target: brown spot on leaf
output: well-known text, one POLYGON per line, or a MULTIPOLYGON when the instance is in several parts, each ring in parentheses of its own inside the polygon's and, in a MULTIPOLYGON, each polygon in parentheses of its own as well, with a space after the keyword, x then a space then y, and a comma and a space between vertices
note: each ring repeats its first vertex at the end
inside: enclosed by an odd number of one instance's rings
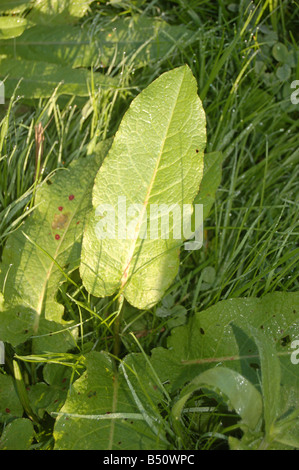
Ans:
POLYGON ((64 229, 67 225, 69 221, 69 213, 63 213, 65 214, 60 213, 62 214, 55 214, 51 226, 53 230, 57 230, 64 229))

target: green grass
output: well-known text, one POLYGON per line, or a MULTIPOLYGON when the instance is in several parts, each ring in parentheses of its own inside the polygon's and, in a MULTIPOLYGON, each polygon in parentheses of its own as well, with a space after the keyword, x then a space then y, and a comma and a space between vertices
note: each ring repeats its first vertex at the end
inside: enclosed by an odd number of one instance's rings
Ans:
MULTIPOLYGON (((97 92, 92 89, 90 98, 82 106, 82 100, 54 97, 31 104, 23 103, 17 92, 5 109, 0 108, 0 257, 7 238, 34 207, 34 193, 39 185, 45 184, 49 175, 92 152, 97 142, 114 134, 122 117, 133 97, 164 71, 188 62, 198 82, 199 92, 207 115, 208 151, 222 150, 223 154, 223 176, 214 207, 205 223, 205 241, 203 249, 190 253, 182 252, 180 272, 169 292, 177 304, 185 307, 189 316, 219 301, 234 297, 258 296, 275 291, 298 291, 299 179, 298 112, 281 94, 282 82, 267 86, 255 69, 261 43, 256 28, 266 25, 274 30, 282 43, 291 44, 298 31, 298 17, 287 1, 260 2, 254 11, 249 10, 249 2, 241 2, 239 12, 231 12, 226 1, 129 2, 114 8, 108 5, 95 6, 89 20, 93 31, 97 31, 103 16, 140 12, 153 17, 161 16, 172 24, 185 24, 198 33, 198 40, 157 62, 135 71, 130 56, 120 64, 111 64, 109 74, 123 73, 119 90, 97 92), (35 180, 35 127, 40 121, 46 127, 41 177, 35 180), (205 267, 214 267, 216 276, 209 288, 203 288, 202 272, 205 267)), ((71 364, 74 378, 79 370, 80 356, 90 350, 114 351, 113 321, 118 307, 114 299, 96 299, 82 292, 78 272, 73 277, 79 288, 67 281, 60 289, 59 298, 66 308, 65 318, 74 319, 81 328, 75 351, 71 354, 34 356, 27 346, 8 351, 8 369, 15 353, 19 356, 24 385, 38 380, 42 363, 71 364), (106 317, 105 324, 98 317, 106 317)), ((186 420, 194 449, 226 448, 227 435, 237 435, 234 418, 224 407, 214 408, 214 401, 204 396, 198 398, 186 420)), ((120 336, 122 341, 120 359, 130 352, 144 351, 148 355, 155 346, 164 346, 171 329, 168 320, 155 315, 156 307, 150 312, 139 311, 125 304, 120 336)), ((38 422, 39 436, 37 448, 51 448, 53 443, 51 436, 52 418, 38 422)), ((180 448, 179 436, 171 435, 173 448, 180 448)), ((164 427, 170 433, 166 406, 164 427)))

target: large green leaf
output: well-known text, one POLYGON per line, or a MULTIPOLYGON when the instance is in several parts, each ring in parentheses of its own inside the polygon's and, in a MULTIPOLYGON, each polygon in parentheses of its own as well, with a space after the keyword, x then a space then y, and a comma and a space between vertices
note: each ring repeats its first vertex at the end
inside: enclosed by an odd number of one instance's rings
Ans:
POLYGON ((86 372, 72 386, 65 404, 58 414, 54 430, 55 450, 140 450, 163 449, 167 446, 162 427, 162 422, 155 410, 156 404, 162 399, 153 379, 149 374, 144 374, 144 359, 139 355, 130 355, 122 364, 119 371, 114 370, 112 359, 105 353, 92 352, 86 356, 86 372))
MULTIPOLYGON (((57 95, 66 94, 73 94, 79 96, 88 96, 91 84, 91 73, 87 70, 72 69, 71 67, 42 62, 13 59, 2 56, 0 59, 0 78, 5 79, 5 92, 8 97, 12 96, 18 84, 18 94, 30 99, 45 97, 50 97, 57 87, 57 95)), ((117 87, 117 80, 99 73, 94 73, 93 78, 95 87, 117 87)))
POLYGON ((205 145, 205 115, 197 91, 196 81, 188 67, 184 66, 163 74, 143 91, 133 102, 123 119, 108 155, 96 178, 93 193, 93 213, 88 223, 84 236, 80 271, 84 284, 91 294, 102 297, 113 294, 120 289, 130 303, 139 308, 149 308, 161 298, 176 276, 179 266, 179 250, 183 237, 176 239, 174 230, 181 218, 169 217, 169 238, 161 238, 161 226, 156 239, 150 230, 153 219, 160 221, 152 215, 150 222, 151 208, 163 204, 168 208, 175 204, 182 215, 182 204, 191 204, 198 192, 203 170, 203 152, 205 145), (108 221, 102 220, 100 212, 106 203, 113 209, 115 216, 115 232, 108 221), (110 231, 105 239, 98 231, 99 224, 106 224, 110 231), (147 238, 143 238, 145 220, 147 224, 147 238), (128 209, 126 214, 123 203, 124 199, 128 209))
POLYGON ((63 25, 66 23, 70 23, 78 21, 82 17, 86 14, 89 9, 89 5, 95 0, 35 0, 31 10, 28 16, 29 19, 34 22, 39 22, 47 24, 52 23, 63 25))
POLYGON ((96 157, 90 157, 76 161, 67 169, 60 169, 51 180, 51 184, 44 183, 36 195, 36 208, 34 212, 19 229, 10 236, 4 249, 0 275, 0 288, 4 295, 4 303, 0 310, 0 339, 16 345, 24 341, 33 334, 39 334, 35 341, 36 350, 55 351, 64 350, 74 345, 71 332, 67 330, 58 335, 53 333, 63 329, 65 323, 62 319, 64 308, 55 298, 59 285, 65 281, 65 273, 69 273, 79 266, 83 228, 86 218, 91 207, 91 191, 95 175, 112 142, 104 141, 96 157))
MULTIPOLYGON (((204 311, 197 313, 187 325, 174 329, 168 341, 168 349, 156 348, 152 355, 152 363, 161 380, 168 383, 173 392, 195 378, 199 374, 208 369, 221 365, 235 370, 240 373, 256 387, 260 388, 261 376, 262 371, 262 388, 265 409, 264 416, 268 430, 277 418, 286 417, 295 410, 299 408, 299 366, 291 362, 292 342, 299 337, 299 293, 288 293, 278 292, 266 295, 261 298, 237 298, 220 302, 204 311), (279 358, 281 377, 277 361, 273 353, 279 358), (261 332, 259 336, 253 332, 257 329, 261 332), (269 350, 265 350, 269 342, 269 350)), ((299 446, 299 430, 298 419, 293 419, 282 442, 299 446)))
POLYGON ((13 38, 20 36, 24 31, 28 25, 28 23, 26 19, 18 17, 10 16, 4 16, 0 17, 0 39, 4 39, 13 38))
POLYGON ((132 18, 121 17, 108 22, 103 22, 92 30, 80 26, 66 25, 62 28, 58 25, 37 25, 25 31, 22 36, 12 41, 0 41, 1 52, 15 58, 18 57, 26 60, 43 61, 65 65, 69 64, 74 67, 109 66, 112 62, 117 66, 122 60, 131 61, 136 66, 141 66, 164 58, 173 51, 177 51, 181 44, 194 41, 197 34, 189 30, 184 25, 174 26, 170 25, 163 21, 136 15, 132 18))
POLYGON ((32 422, 28 419, 22 418, 18 418, 11 422, 7 426, 4 430, 0 439, 0 450, 26 450, 29 448, 34 436, 34 430, 32 422))

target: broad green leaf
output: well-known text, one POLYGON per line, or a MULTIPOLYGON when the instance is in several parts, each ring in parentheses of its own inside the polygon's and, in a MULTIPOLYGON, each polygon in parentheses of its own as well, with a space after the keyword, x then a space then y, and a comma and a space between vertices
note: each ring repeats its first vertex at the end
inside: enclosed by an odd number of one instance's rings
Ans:
MULTIPOLYGON (((237 371, 258 388, 260 383, 260 373, 261 367, 265 378, 263 393, 267 402, 265 410, 267 423, 271 422, 277 416, 287 416, 299 407, 299 370, 297 365, 290 360, 293 350, 291 346, 293 341, 299 338, 299 293, 290 293, 279 292, 268 294, 261 298, 237 298, 220 302, 204 311, 197 313, 186 326, 174 329, 168 340, 168 349, 156 348, 153 352, 151 361, 162 382, 167 382, 173 392, 190 381, 200 373, 208 369, 221 365, 237 371), (265 345, 269 342, 271 346, 269 352, 262 351, 259 338, 260 352, 252 335, 252 327, 259 330, 265 338, 265 345), (270 355, 274 354, 273 347, 278 357, 281 371, 279 408, 270 409, 277 394, 278 367, 275 358, 270 359, 270 355), (270 377, 271 371, 265 371, 267 361, 273 368, 273 384, 270 377), (270 398, 272 386, 274 396, 270 398)), ((294 419, 286 437, 291 445, 299 441, 299 428, 298 421, 294 419)))
POLYGON ((178 236, 177 227, 181 228, 180 222, 183 204, 191 205, 198 191, 203 171, 203 152, 206 140, 205 123, 205 115, 197 91, 196 81, 188 67, 184 66, 163 74, 136 97, 123 119, 108 155, 96 178, 93 193, 93 213, 87 225, 84 235, 80 270, 84 285, 91 294, 101 297, 112 295, 120 289, 131 304, 139 308, 149 308, 159 301, 176 276, 179 266, 179 249, 183 239, 182 231, 178 236), (150 215, 154 204, 170 208, 175 203, 179 217, 169 217, 169 232, 165 238, 161 238, 161 217, 150 215), (109 204, 115 215, 115 231, 112 223, 107 220, 108 216, 100 213, 105 204, 109 204), (157 221, 158 229, 156 235, 151 230, 153 219, 157 221), (105 239, 99 231, 99 226, 109 230, 105 239), (144 238, 145 222, 147 226, 146 238, 144 238))
POLYGON ((0 422, 4 422, 8 421, 12 418, 21 417, 23 414, 23 408, 20 402, 17 394, 15 389, 14 382, 11 376, 1 374, 0 377, 0 422))
POLYGON ((106 353, 91 352, 86 357, 86 372, 73 384, 65 404, 58 414, 54 430, 55 450, 140 450, 163 449, 167 444, 154 408, 161 397, 155 388, 155 384, 149 374, 144 374, 144 362, 140 355, 132 355, 124 361, 119 371, 115 370, 111 359, 106 353), (152 407, 148 404, 152 402, 152 407))
POLYGON ((37 25, 25 31, 19 39, 0 41, 1 52, 14 58, 18 57, 26 60, 43 61, 76 67, 87 67, 94 66, 105 67, 110 66, 112 62, 117 66, 125 59, 126 63, 131 62, 135 67, 145 65, 152 61, 163 59, 179 49, 182 44, 191 43, 196 39, 196 33, 189 30, 183 25, 176 26, 170 25, 163 21, 136 15, 132 18, 121 17, 109 22, 105 20, 92 30, 88 29, 83 26, 64 25, 62 29, 60 25, 51 24, 43 25, 37 25))
POLYGON ((198 313, 190 320, 186 326, 174 329, 168 340, 168 349, 160 348, 153 349, 153 362, 158 368, 161 363, 161 370, 164 380, 171 379, 172 387, 178 387, 192 380, 198 373, 221 363, 235 369, 247 378, 254 380, 258 383, 256 372, 260 367, 259 351, 255 342, 252 337, 251 328, 260 329, 269 341, 274 343, 275 348, 284 364, 290 371, 294 369, 290 360, 291 351, 290 344, 299 334, 299 311, 298 307, 299 293, 278 293, 268 294, 261 298, 238 298, 222 301, 211 307, 198 313), (164 361, 169 360, 168 370, 165 369, 164 361))
MULTIPOLYGON (((7 58, 0 55, 0 76, 2 79, 6 78, 5 83, 5 92, 8 97, 12 96, 18 84, 17 94, 29 99, 50 97, 57 88, 57 95, 68 94, 66 95, 89 96, 89 91, 91 83, 91 74, 88 70, 72 69, 71 67, 52 64, 40 61, 30 61, 7 58)), ((94 73, 93 78, 95 87, 117 87, 117 80, 99 73, 94 73)))
POLYGON ((18 17, 10 16, 3 16, 1 17, 0 18, 0 40, 5 39, 14 38, 20 36, 24 31, 28 25, 27 19, 18 17))
POLYGON ((60 284, 66 280, 66 276, 79 266, 82 236, 85 220, 91 207, 91 191, 95 175, 112 142, 104 141, 96 157, 90 157, 73 162, 69 168, 58 170, 49 183, 44 183, 37 192, 35 201, 36 209, 20 228, 9 237, 4 250, 0 274, 0 288, 4 295, 4 303, 0 312, 0 339, 15 345, 23 342, 33 334, 38 336, 34 339, 35 351, 60 351, 75 346, 72 330, 66 328, 72 325, 62 320, 64 308, 55 299, 60 284))
POLYGON ((72 23, 77 21, 87 13, 89 9, 89 5, 95 0, 35 0, 33 7, 29 13, 28 18, 32 21, 36 23, 40 22, 45 24, 54 23, 62 25, 66 23, 72 23))
POLYGON ((34 430, 32 422, 28 419, 22 418, 18 418, 13 421, 6 426, 4 430, 0 439, 0 450, 28 450, 30 446, 34 436, 34 430))
POLYGON ((251 328, 253 338, 258 347, 260 359, 262 376, 262 389, 264 409, 265 430, 267 435, 270 437, 272 427, 279 416, 280 402, 280 384, 281 376, 280 363, 274 346, 270 341, 261 331, 254 328, 251 328))
POLYGON ((203 388, 214 391, 221 396, 230 408, 234 409, 241 418, 240 426, 245 430, 249 429, 254 430, 261 421, 263 405, 261 395, 258 391, 249 381, 236 371, 222 367, 216 367, 202 373, 194 379, 183 389, 178 400, 172 409, 172 413, 175 425, 179 423, 184 406, 193 393, 203 388))

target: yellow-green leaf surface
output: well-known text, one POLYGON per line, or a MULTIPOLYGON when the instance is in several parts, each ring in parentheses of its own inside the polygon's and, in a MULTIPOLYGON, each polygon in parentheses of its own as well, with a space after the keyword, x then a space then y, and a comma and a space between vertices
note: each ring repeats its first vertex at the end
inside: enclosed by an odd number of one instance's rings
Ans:
POLYGON ((74 162, 68 169, 59 169, 49 183, 44 183, 37 193, 35 201, 36 207, 33 213, 20 228, 9 237, 4 249, 2 263, 0 270, 0 290, 4 295, 4 301, 0 309, 0 338, 15 345, 24 341, 33 334, 44 335, 35 342, 43 341, 43 347, 38 347, 39 350, 55 350, 66 349, 73 344, 71 332, 67 330, 61 334, 51 335, 56 331, 62 329, 65 323, 62 319, 64 309, 62 305, 57 302, 55 297, 59 286, 65 279, 65 275, 77 268, 79 264, 83 228, 87 214, 91 207, 91 194, 94 178, 102 160, 110 145, 110 141, 103 143, 98 155, 74 162))
POLYGON ((131 304, 139 308, 149 308, 158 302, 177 274, 179 266, 179 255, 183 237, 179 240, 173 236, 174 221, 170 219, 168 239, 157 238, 153 240, 150 235, 150 211, 153 204, 170 206, 176 203, 181 210, 183 204, 191 204, 198 192, 203 172, 203 154, 206 142, 205 115, 197 91, 197 84, 188 66, 183 66, 168 72, 164 73, 135 98, 121 123, 109 153, 96 178, 93 193, 93 213, 87 225, 84 236, 80 271, 84 284, 91 294, 101 297, 114 294, 120 289, 131 304), (116 214, 115 233, 106 238, 99 238, 96 233, 96 227, 101 219, 96 209, 103 204, 110 204, 116 214), (126 198, 127 212, 126 227, 135 226, 130 236, 119 237, 122 222, 118 223, 125 213, 119 203, 119 197, 126 198), (142 229, 146 219, 148 228, 147 239, 142 239, 142 229), (129 207, 138 204, 138 211, 129 213, 129 207))
POLYGON ((18 17, 8 16, 2 16, 4 17, 0 17, 0 39, 5 39, 14 38, 20 36, 24 31, 28 25, 28 23, 26 19, 18 17))
POLYGON ((91 352, 86 357, 86 371, 72 386, 65 404, 58 414, 54 430, 55 450, 138 450, 165 449, 167 444, 163 431, 163 422, 157 411, 156 407, 161 398, 154 381, 149 373, 145 374, 145 361, 141 355, 130 355, 123 361, 119 371, 115 370, 112 360, 105 352, 91 352))
POLYGON ((82 17, 89 11, 89 5, 95 0, 35 0, 33 7, 30 12, 28 16, 32 21, 36 22, 40 22, 45 24, 54 23, 63 25, 66 23, 70 23, 78 21, 82 17))

